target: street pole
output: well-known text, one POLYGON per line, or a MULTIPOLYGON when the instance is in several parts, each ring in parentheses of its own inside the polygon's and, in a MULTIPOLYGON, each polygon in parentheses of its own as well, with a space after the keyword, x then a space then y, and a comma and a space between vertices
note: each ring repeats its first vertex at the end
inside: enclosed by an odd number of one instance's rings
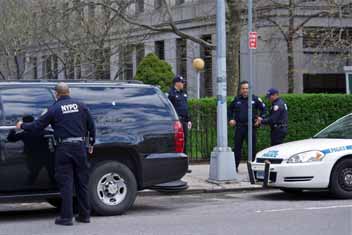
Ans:
MULTIPOLYGON (((249 87, 248 108, 248 161, 252 161, 255 159, 252 159, 253 153, 253 137, 253 117, 252 106, 253 86, 253 49, 249 47, 249 87)), ((249 36, 250 38, 250 34, 253 30, 253 26, 252 15, 253 4, 252 0, 248 0, 248 38, 249 36)), ((249 42, 249 38, 248 39, 249 42)))
POLYGON ((203 59, 201 58, 195 58, 192 63, 193 68, 196 70, 197 76, 196 75, 197 82, 196 80, 197 88, 197 97, 195 98, 200 99, 200 72, 204 69, 205 65, 205 63, 203 59))
POLYGON ((217 0, 216 5, 216 17, 217 39, 216 45, 217 45, 216 57, 217 67, 217 145, 211 154, 209 178, 209 182, 220 182, 236 180, 237 176, 235 166, 234 154, 228 146, 227 117, 227 101, 226 66, 226 25, 225 16, 226 18, 225 0, 217 0))
POLYGON ((200 71, 197 71, 197 99, 200 99, 200 71))

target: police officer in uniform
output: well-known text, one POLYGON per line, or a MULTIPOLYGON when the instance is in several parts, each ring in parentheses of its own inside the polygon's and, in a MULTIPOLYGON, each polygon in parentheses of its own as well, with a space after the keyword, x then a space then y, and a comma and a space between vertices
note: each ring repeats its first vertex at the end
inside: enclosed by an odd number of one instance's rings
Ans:
POLYGON ((187 102, 188 98, 187 94, 183 91, 185 82, 184 78, 181 76, 176 76, 173 80, 173 85, 170 89, 168 95, 169 100, 170 100, 174 107, 178 115, 183 126, 184 134, 184 142, 185 144, 184 149, 185 154, 186 152, 186 145, 188 129, 191 129, 192 125, 192 124, 188 111, 188 104, 187 102))
POLYGON ((287 105, 283 99, 279 97, 279 91, 274 88, 270 88, 267 93, 267 97, 270 101, 272 105, 271 106, 270 113, 268 117, 263 119, 261 118, 258 119, 258 123, 269 125, 271 129, 271 146, 282 144, 288 132, 288 110, 287 105))
MULTIPOLYGON (((239 94, 230 104, 228 113, 229 125, 233 127, 236 127, 235 132, 235 147, 234 145, 236 167, 237 171, 240 163, 242 152, 243 143, 245 139, 248 139, 248 101, 249 85, 248 81, 243 81, 240 83, 239 94)), ((266 109, 265 105, 259 97, 253 95, 252 101, 253 109, 253 125, 257 117, 265 117, 266 109)), ((253 137, 252 141, 253 145, 253 153, 252 160, 254 160, 256 152, 256 127, 254 124, 253 133, 253 137)))
POLYGON ((58 184, 62 200, 61 215, 54 222, 59 225, 73 225, 72 219, 73 215, 72 201, 73 195, 73 187, 75 183, 78 202, 78 208, 79 212, 77 217, 75 218, 77 222, 90 223, 90 205, 88 195, 89 167, 87 155, 87 147, 90 154, 93 154, 93 147, 95 140, 95 126, 91 115, 86 105, 70 97, 70 91, 68 85, 64 83, 59 83, 56 87, 56 93, 57 101, 37 120, 31 123, 26 123, 18 122, 16 126, 26 131, 35 132, 44 130, 50 123, 54 131, 54 135, 58 143, 55 154, 55 177, 58 184), (89 136, 89 146, 86 145, 86 136, 89 136))

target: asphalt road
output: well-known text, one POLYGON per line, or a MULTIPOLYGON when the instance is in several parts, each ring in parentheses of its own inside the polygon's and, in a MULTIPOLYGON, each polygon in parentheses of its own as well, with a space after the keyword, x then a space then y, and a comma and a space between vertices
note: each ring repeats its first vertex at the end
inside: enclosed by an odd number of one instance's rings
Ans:
POLYGON ((306 193, 301 196, 288 195, 275 190, 271 191, 247 192, 187 195, 165 196, 144 196, 138 198, 132 210, 122 216, 108 217, 93 217, 91 225, 77 224, 71 227, 55 226, 53 221, 58 212, 46 203, 26 204, 0 204, 0 235, 40 235, 59 234, 68 235, 135 234, 175 234, 180 235, 187 234, 191 235, 200 234, 240 234, 250 235, 254 234, 283 235, 313 235, 317 234, 322 235, 328 234, 341 235, 347 235, 352 234, 352 200, 333 200, 325 193, 306 193))

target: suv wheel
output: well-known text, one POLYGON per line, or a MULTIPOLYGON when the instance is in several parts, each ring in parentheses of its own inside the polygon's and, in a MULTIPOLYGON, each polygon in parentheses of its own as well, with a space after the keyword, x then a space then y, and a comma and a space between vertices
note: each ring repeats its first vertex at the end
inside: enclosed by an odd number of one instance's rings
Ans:
POLYGON ((92 209, 99 215, 118 215, 123 213, 130 208, 133 204, 135 200, 137 193, 137 185, 136 180, 134 175, 128 167, 118 162, 111 161, 107 161, 100 164, 95 168, 93 170, 90 177, 89 189, 92 209))
POLYGON ((333 169, 332 174, 331 172, 330 187, 330 191, 335 197, 340 198, 352 198, 352 159, 346 159, 337 163, 333 169))

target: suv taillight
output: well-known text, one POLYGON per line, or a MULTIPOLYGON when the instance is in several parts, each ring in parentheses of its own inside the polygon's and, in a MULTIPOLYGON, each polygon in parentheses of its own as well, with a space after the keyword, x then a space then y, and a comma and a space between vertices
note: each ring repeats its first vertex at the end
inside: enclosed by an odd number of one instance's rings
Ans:
POLYGON ((176 121, 174 124, 175 138, 175 144, 176 152, 179 153, 183 153, 184 149, 184 131, 182 125, 180 121, 176 121))

